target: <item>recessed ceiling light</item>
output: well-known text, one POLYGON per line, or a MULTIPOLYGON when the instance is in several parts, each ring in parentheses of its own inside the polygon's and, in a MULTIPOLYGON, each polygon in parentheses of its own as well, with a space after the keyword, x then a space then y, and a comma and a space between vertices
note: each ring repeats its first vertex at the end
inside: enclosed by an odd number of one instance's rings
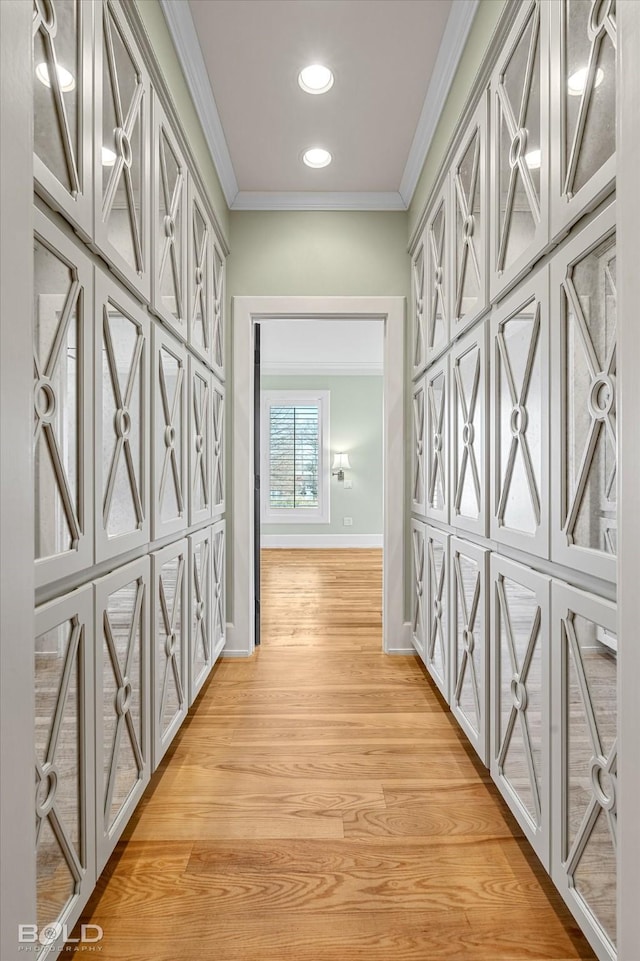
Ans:
MULTIPOLYGON (((580 96, 584 92, 586 85, 588 70, 587 66, 579 69, 568 78, 567 85, 568 94, 572 96, 580 96)), ((598 87, 602 82, 604 78, 604 73, 602 68, 597 68, 595 76, 595 87, 598 87)))
POLYGON ((326 166, 331 163, 332 157, 330 153, 325 148, 315 147, 305 151, 302 159, 307 166, 314 168, 321 168, 326 166))
MULTIPOLYGON (((62 92, 71 92, 75 87, 75 79, 70 72, 60 65, 57 65, 57 72, 58 78, 62 92)), ((47 87, 51 87, 48 64, 45 61, 36 66, 35 70, 37 78, 47 87)))
POLYGON ((530 169, 539 169, 541 166, 541 149, 534 149, 527 153, 524 158, 525 162, 530 169))
POLYGON ((326 93, 333 85, 334 81, 334 77, 330 69, 323 65, 319 64, 313 64, 304 68, 300 73, 298 77, 298 82, 301 88, 307 93, 316 95, 326 93))

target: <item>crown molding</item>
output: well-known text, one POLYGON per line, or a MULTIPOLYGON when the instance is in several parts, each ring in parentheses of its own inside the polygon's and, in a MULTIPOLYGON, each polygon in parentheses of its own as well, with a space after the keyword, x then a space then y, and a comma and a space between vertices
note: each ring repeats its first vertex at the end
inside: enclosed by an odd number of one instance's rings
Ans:
POLYGON ((407 209, 399 192, 369 192, 287 191, 277 192, 263 191, 239 191, 231 205, 231 210, 359 210, 382 211, 403 211, 407 209))
POLYGON ((214 96, 198 37, 189 6, 188 0, 159 0, 163 12, 209 148, 228 206, 231 207, 238 192, 238 184, 214 96))
POLYGON ((464 49, 469 32, 479 5, 479 0, 453 0, 430 81, 399 189, 406 209, 410 204, 449 91, 464 49))
POLYGON ((384 370, 382 362, 378 363, 328 362, 261 362, 260 373, 266 376, 313 376, 317 375, 334 376, 381 376, 384 370))

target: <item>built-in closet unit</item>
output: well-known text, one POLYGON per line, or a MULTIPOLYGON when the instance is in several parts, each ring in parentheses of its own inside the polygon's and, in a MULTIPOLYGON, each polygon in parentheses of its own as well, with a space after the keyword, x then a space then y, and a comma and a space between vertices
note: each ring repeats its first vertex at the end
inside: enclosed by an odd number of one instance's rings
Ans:
POLYGON ((224 271, 226 248, 187 143, 132 4, 106 0, 35 0, 33 10, 35 228, 33 319, 33 441, 35 500, 35 794, 38 944, 43 958, 60 947, 63 924, 70 931, 146 786, 225 644, 224 354, 224 271))
POLYGON ((614 0, 525 0, 507 7, 411 244, 413 280, 413 472, 412 477, 413 643, 431 675, 600 959, 616 958, 617 783, 616 492, 616 263, 615 224, 616 13, 614 0))

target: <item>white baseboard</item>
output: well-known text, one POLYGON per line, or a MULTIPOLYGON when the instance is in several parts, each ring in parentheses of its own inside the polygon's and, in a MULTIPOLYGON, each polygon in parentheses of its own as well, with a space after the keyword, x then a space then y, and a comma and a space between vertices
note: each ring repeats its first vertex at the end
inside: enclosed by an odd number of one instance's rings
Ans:
POLYGON ((226 622, 226 638, 225 645, 221 653, 221 658, 236 658, 249 657, 252 653, 249 649, 249 641, 248 637, 240 638, 236 637, 235 627, 232 623, 226 622))
POLYGON ((411 640, 411 634, 412 626, 410 622, 404 622, 401 630, 398 635, 392 638, 392 643, 385 649, 385 653, 389 655, 415 655, 416 651, 411 640))
POLYGON ((353 534, 349 535, 335 534, 288 534, 284 535, 278 534, 262 534, 261 539, 261 547, 266 548, 383 548, 383 534, 377 535, 353 534))

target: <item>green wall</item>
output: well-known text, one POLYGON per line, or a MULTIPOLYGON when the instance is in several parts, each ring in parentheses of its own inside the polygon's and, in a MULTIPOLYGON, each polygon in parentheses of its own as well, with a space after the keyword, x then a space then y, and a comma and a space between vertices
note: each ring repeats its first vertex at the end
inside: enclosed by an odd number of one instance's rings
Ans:
POLYGON ((347 490, 335 477, 331 477, 330 500, 331 519, 329 524, 284 524, 262 523, 261 528, 263 534, 272 535, 348 535, 352 534, 383 535, 383 376, 378 375, 338 376, 276 376, 262 375, 260 387, 264 390, 284 389, 291 390, 330 390, 330 429, 329 440, 332 458, 336 449, 349 453, 352 468, 346 475, 353 483, 353 489, 347 490), (343 516, 353 517, 353 527, 343 527, 343 516))

